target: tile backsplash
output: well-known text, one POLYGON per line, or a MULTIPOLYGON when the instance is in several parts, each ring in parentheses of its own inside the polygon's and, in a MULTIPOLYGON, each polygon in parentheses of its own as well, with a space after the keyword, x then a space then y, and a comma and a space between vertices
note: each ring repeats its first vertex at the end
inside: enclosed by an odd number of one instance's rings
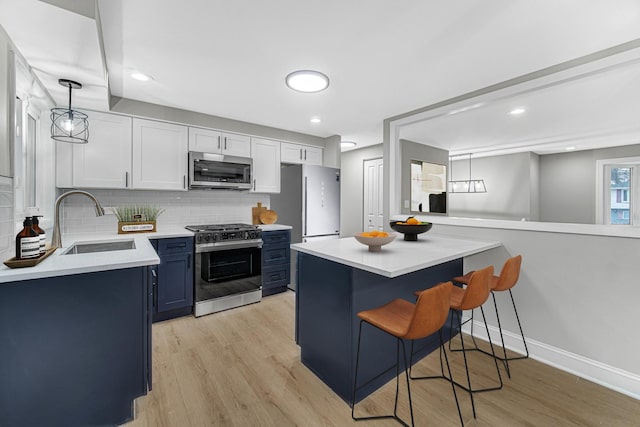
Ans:
MULTIPOLYGON (((217 190, 193 190, 185 192, 175 191, 107 190, 87 190, 96 197, 103 207, 114 207, 141 204, 150 204, 166 210, 158 217, 157 227, 160 231, 163 226, 180 226, 202 224, 229 223, 251 223, 251 208, 259 202, 268 208, 270 200, 269 195, 237 191, 217 190)), ((93 203, 87 198, 80 195, 73 195, 63 201, 61 213, 61 233, 95 233, 113 232, 117 231, 117 218, 113 215, 107 215, 96 218, 93 203)))
POLYGON ((14 241, 15 237, 13 216, 14 204, 13 182, 11 178, 4 177, 0 177, 0 260, 3 260, 11 258, 15 256, 14 249, 14 241))

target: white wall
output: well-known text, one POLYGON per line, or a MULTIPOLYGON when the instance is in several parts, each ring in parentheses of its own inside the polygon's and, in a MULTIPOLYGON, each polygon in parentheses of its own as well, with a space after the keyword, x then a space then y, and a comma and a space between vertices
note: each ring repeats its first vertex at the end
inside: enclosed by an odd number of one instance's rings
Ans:
MULTIPOLYGON (((487 193, 450 193, 448 199, 448 216, 520 220, 524 218, 532 220, 538 207, 532 210, 531 201, 531 158, 533 154, 528 152, 508 155, 476 158, 471 158, 471 179, 484 179, 487 193)), ((469 179, 469 159, 452 161, 451 166, 451 180, 464 180, 469 179)), ((533 185, 537 187, 537 182, 533 185)))
POLYGON ((640 144, 633 145, 540 156, 540 221, 594 224, 595 220, 596 196, 595 191, 596 161, 602 159, 630 157, 640 156, 640 144))
POLYGON ((341 158, 341 236, 351 236, 355 233, 363 231, 363 205, 364 161, 370 159, 378 158, 382 157, 382 144, 371 146, 342 153, 341 158))
MULTIPOLYGON (((530 340, 529 347, 534 357, 640 398, 640 365, 638 361, 640 342, 636 338, 638 303, 640 296, 637 279, 640 275, 640 264, 636 261, 640 250, 640 239, 474 227, 435 224, 432 231, 466 238, 502 241, 503 247, 465 258, 465 272, 492 264, 498 273, 507 258, 519 254, 523 256, 522 271, 519 281, 513 291, 525 335, 530 340)), ((498 297, 502 327, 515 335, 518 331, 507 293, 498 297)), ((497 325, 491 306, 486 305, 489 325, 497 325)))

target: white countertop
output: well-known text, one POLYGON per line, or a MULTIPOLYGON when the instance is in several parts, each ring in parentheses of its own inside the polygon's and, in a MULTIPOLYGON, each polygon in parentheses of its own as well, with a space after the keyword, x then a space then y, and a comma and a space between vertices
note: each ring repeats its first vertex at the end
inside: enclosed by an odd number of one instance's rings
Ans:
POLYGON ((446 262, 501 246, 501 242, 489 241, 467 240, 428 232, 419 235, 417 241, 404 241, 402 233, 392 242, 382 247, 382 252, 369 252, 367 246, 359 243, 353 237, 304 243, 291 244, 291 249, 316 256, 384 276, 392 278, 446 262))
POLYGON ((292 226, 288 225, 278 224, 261 224, 257 226, 263 231, 273 231, 284 230, 288 230, 292 229, 292 226))
POLYGON ((0 283, 68 275, 129 268, 159 264, 160 260, 149 240, 150 239, 194 236, 193 233, 181 227, 166 227, 153 233, 133 233, 129 234, 105 233, 67 234, 62 235, 63 248, 58 248, 54 253, 34 267, 8 269, 4 264, 0 265, 0 283), (75 243, 91 241, 100 242, 133 239, 135 243, 135 249, 81 254, 64 255, 65 251, 75 243))

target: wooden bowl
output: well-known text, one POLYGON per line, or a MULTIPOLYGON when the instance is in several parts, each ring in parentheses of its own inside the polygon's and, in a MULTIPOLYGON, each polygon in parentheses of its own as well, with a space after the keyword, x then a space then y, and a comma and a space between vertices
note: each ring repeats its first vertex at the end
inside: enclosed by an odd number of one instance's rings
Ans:
POLYGON ((360 243, 365 245, 369 247, 369 252, 381 252, 382 246, 390 243, 396 239, 397 233, 389 232, 387 237, 375 237, 363 236, 362 233, 358 233, 354 234, 354 238, 360 243))
POLYGON ((259 219, 262 224, 272 224, 276 222, 278 218, 277 213, 273 210, 265 210, 259 213, 259 219))

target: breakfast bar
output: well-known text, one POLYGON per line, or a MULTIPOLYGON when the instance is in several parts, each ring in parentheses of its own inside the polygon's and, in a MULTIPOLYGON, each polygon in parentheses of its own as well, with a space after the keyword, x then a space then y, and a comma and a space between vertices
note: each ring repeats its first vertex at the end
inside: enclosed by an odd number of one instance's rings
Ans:
MULTIPOLYGON (((379 252, 370 252, 367 246, 358 243, 354 237, 295 244, 290 247, 297 252, 296 341, 301 347, 301 361, 346 402, 351 403, 359 320, 356 314, 360 311, 380 306, 396 298, 416 301, 413 292, 429 288, 463 273, 463 257, 502 246, 500 242, 470 240, 429 233, 421 235, 417 241, 404 241, 401 234, 379 252)), ((361 400, 395 376, 395 339, 373 328, 363 328, 362 352, 368 356, 360 360, 359 385, 371 381, 367 386, 359 390, 355 401, 361 400)), ((438 347, 437 337, 429 337, 414 343, 419 355, 413 360, 418 360, 438 347)))

